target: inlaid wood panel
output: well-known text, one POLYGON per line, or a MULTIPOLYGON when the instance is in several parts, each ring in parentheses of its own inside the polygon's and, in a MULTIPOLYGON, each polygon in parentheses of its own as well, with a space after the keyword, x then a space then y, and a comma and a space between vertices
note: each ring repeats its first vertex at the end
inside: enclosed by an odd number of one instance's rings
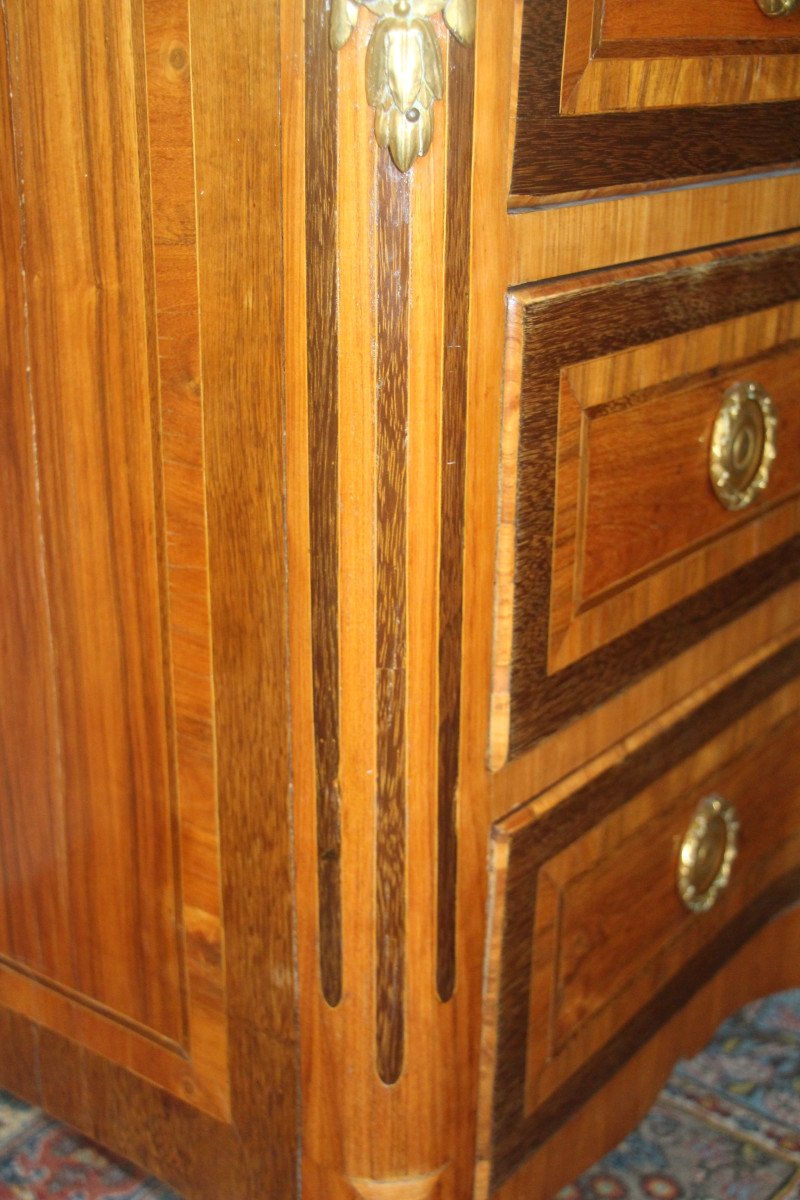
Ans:
POLYGON ((692 6, 679 5, 675 34, 668 35, 657 15, 651 25, 653 4, 597 6, 588 0, 524 0, 511 204, 523 204, 549 196, 735 173, 793 162, 800 152, 797 92, 798 13, 779 23, 760 14, 752 0, 739 0, 723 6, 693 6, 698 18, 686 16, 692 6))
POLYGON ((39 1023, 71 1036, 216 1113, 226 1111, 227 1077, 212 701, 188 27, 186 4, 152 0, 142 10, 65 4, 56 18, 34 5, 8 5, 3 13, 9 82, 4 88, 2 170, 8 364, 5 398, 13 467, 4 474, 2 508, 16 563, 7 576, 19 581, 3 600, 3 796, 0 847, 0 1000, 39 1023))
POLYGON ((505 820, 495 830, 493 857, 498 898, 494 916, 486 1008, 496 1021, 496 1031, 487 1030, 487 1084, 493 1091, 492 1186, 497 1187, 535 1149, 544 1143, 731 955, 739 944, 800 893, 800 851, 795 818, 798 795, 797 720, 799 645, 795 642, 593 779, 550 806, 544 795, 505 820), (736 806, 741 821, 740 850, 729 886, 708 914, 691 914, 681 905, 676 884, 678 847, 700 797, 717 791, 736 806))
POLYGON ((512 757, 554 732, 565 721, 585 713, 795 578, 798 570, 797 456, 800 452, 796 410, 798 250, 790 239, 667 263, 511 294, 506 378, 501 521, 498 556, 493 762, 498 762, 509 696, 508 747, 512 757), (735 380, 761 376, 773 390, 783 417, 773 485, 749 508, 733 514, 718 504, 708 479, 708 446, 723 391, 735 380))
MULTIPOLYGON (((592 385, 578 397, 567 372, 563 375, 559 404, 559 462, 557 467, 549 669, 555 672, 638 624, 644 611, 651 617, 697 590, 698 569, 708 585, 791 538, 800 526, 797 498, 800 474, 800 413, 794 399, 800 387, 800 353, 779 336, 759 358, 720 354, 715 365, 688 386, 677 355, 673 361, 683 382, 627 391, 617 380, 605 390, 592 385), (779 450, 766 492, 747 509, 734 515, 720 504, 709 485, 708 445, 723 393, 742 378, 758 380, 775 400, 779 417, 779 450)), ((800 316, 796 306, 786 314, 792 323, 800 316)), ((660 368, 660 381, 674 373, 660 368)), ((692 346, 696 339, 686 336, 683 346, 692 346)))

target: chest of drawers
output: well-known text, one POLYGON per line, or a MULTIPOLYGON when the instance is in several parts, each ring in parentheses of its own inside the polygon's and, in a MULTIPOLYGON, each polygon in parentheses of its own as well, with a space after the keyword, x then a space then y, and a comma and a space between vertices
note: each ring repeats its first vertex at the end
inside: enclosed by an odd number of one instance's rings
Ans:
POLYGON ((543 1200, 616 1141, 647 1108, 678 1054, 699 1046, 725 1014, 754 995, 800 982, 800 765, 797 748, 800 649, 800 9, 768 17, 755 0, 662 4, 654 0, 233 0, 220 11, 191 0, 60 1, 56 14, 13 0, 3 8, 2 214, 5 437, 0 550, 9 587, 0 607, 3 793, 0 815, 0 1081, 175 1184, 190 1200, 304 1196, 312 1200, 543 1200))

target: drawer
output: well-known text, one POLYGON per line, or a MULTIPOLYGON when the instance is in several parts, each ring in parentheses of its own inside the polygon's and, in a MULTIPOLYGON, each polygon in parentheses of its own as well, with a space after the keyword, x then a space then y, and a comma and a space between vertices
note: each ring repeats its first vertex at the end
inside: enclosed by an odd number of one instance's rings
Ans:
POLYGON ((707 0, 703 4, 666 5, 653 0, 523 0, 516 135, 511 186, 512 204, 527 204, 543 198, 732 173, 790 163, 800 155, 800 11, 777 17, 765 16, 756 0, 707 0))
POLYGON ((511 759, 760 603, 800 573, 800 246, 773 239, 750 248, 701 255, 516 291, 509 295, 504 415, 500 548, 498 557, 493 717, 490 757, 493 767, 511 759), (737 472, 743 486, 751 474, 764 488, 719 486, 737 472), (758 474, 759 435, 775 435, 758 474), (752 467, 745 468, 751 435, 752 467))
POLYGON ((612 767, 571 791, 543 795, 495 826, 491 854, 495 902, 490 924, 486 996, 485 1094, 492 1096, 492 1174, 495 1187, 556 1130, 768 920, 800 897, 800 794, 800 642, 795 642, 612 767), (679 891, 679 866, 683 858, 683 878, 695 887, 684 900, 679 891), (720 870, 730 878, 716 895, 712 880, 720 870), (738 851, 724 863, 726 848, 738 851))

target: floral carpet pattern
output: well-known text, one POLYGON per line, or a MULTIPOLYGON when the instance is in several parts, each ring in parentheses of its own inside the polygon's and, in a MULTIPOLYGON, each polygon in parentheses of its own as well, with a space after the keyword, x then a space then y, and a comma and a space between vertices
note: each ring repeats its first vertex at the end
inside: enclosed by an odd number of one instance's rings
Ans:
POLYGON ((0 1200, 178 1200, 174 1193, 154 1179, 143 1175, 87 1140, 48 1118, 38 1109, 26 1105, 0 1090, 0 1200))
POLYGON ((558 1192, 558 1200, 800 1200, 800 992, 792 990, 745 1007, 721 1026, 710 1045, 694 1059, 680 1062, 657 1101, 639 1127, 612 1152, 572 1184, 558 1192))
MULTIPOLYGON (((707 1048, 694 1059, 680 1063, 642 1124, 610 1154, 558 1194, 557 1200, 800 1200, 800 990, 780 994, 749 1006, 725 1022, 707 1048)), ((178 1200, 175 1193, 6 1093, 0 1092, 0 1200, 178 1200)))

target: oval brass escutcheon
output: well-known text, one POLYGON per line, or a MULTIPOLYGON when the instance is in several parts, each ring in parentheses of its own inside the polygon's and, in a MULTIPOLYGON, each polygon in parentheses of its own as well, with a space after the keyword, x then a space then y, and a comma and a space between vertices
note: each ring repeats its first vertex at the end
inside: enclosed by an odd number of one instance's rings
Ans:
POLYGON ((757 5, 765 15, 773 17, 776 16, 785 16, 795 10, 800 0, 756 0, 757 5))
POLYGON ((709 453, 709 476, 714 493, 722 505, 730 510, 738 510, 748 506, 767 485, 776 450, 777 418, 772 401, 760 384, 751 381, 734 384, 727 390, 713 427, 709 453))
POLYGON ((715 793, 701 800, 681 844, 678 867, 678 892, 685 906, 692 912, 703 912, 710 909, 729 882, 732 866, 736 856, 739 824, 735 809, 721 796, 715 793))

